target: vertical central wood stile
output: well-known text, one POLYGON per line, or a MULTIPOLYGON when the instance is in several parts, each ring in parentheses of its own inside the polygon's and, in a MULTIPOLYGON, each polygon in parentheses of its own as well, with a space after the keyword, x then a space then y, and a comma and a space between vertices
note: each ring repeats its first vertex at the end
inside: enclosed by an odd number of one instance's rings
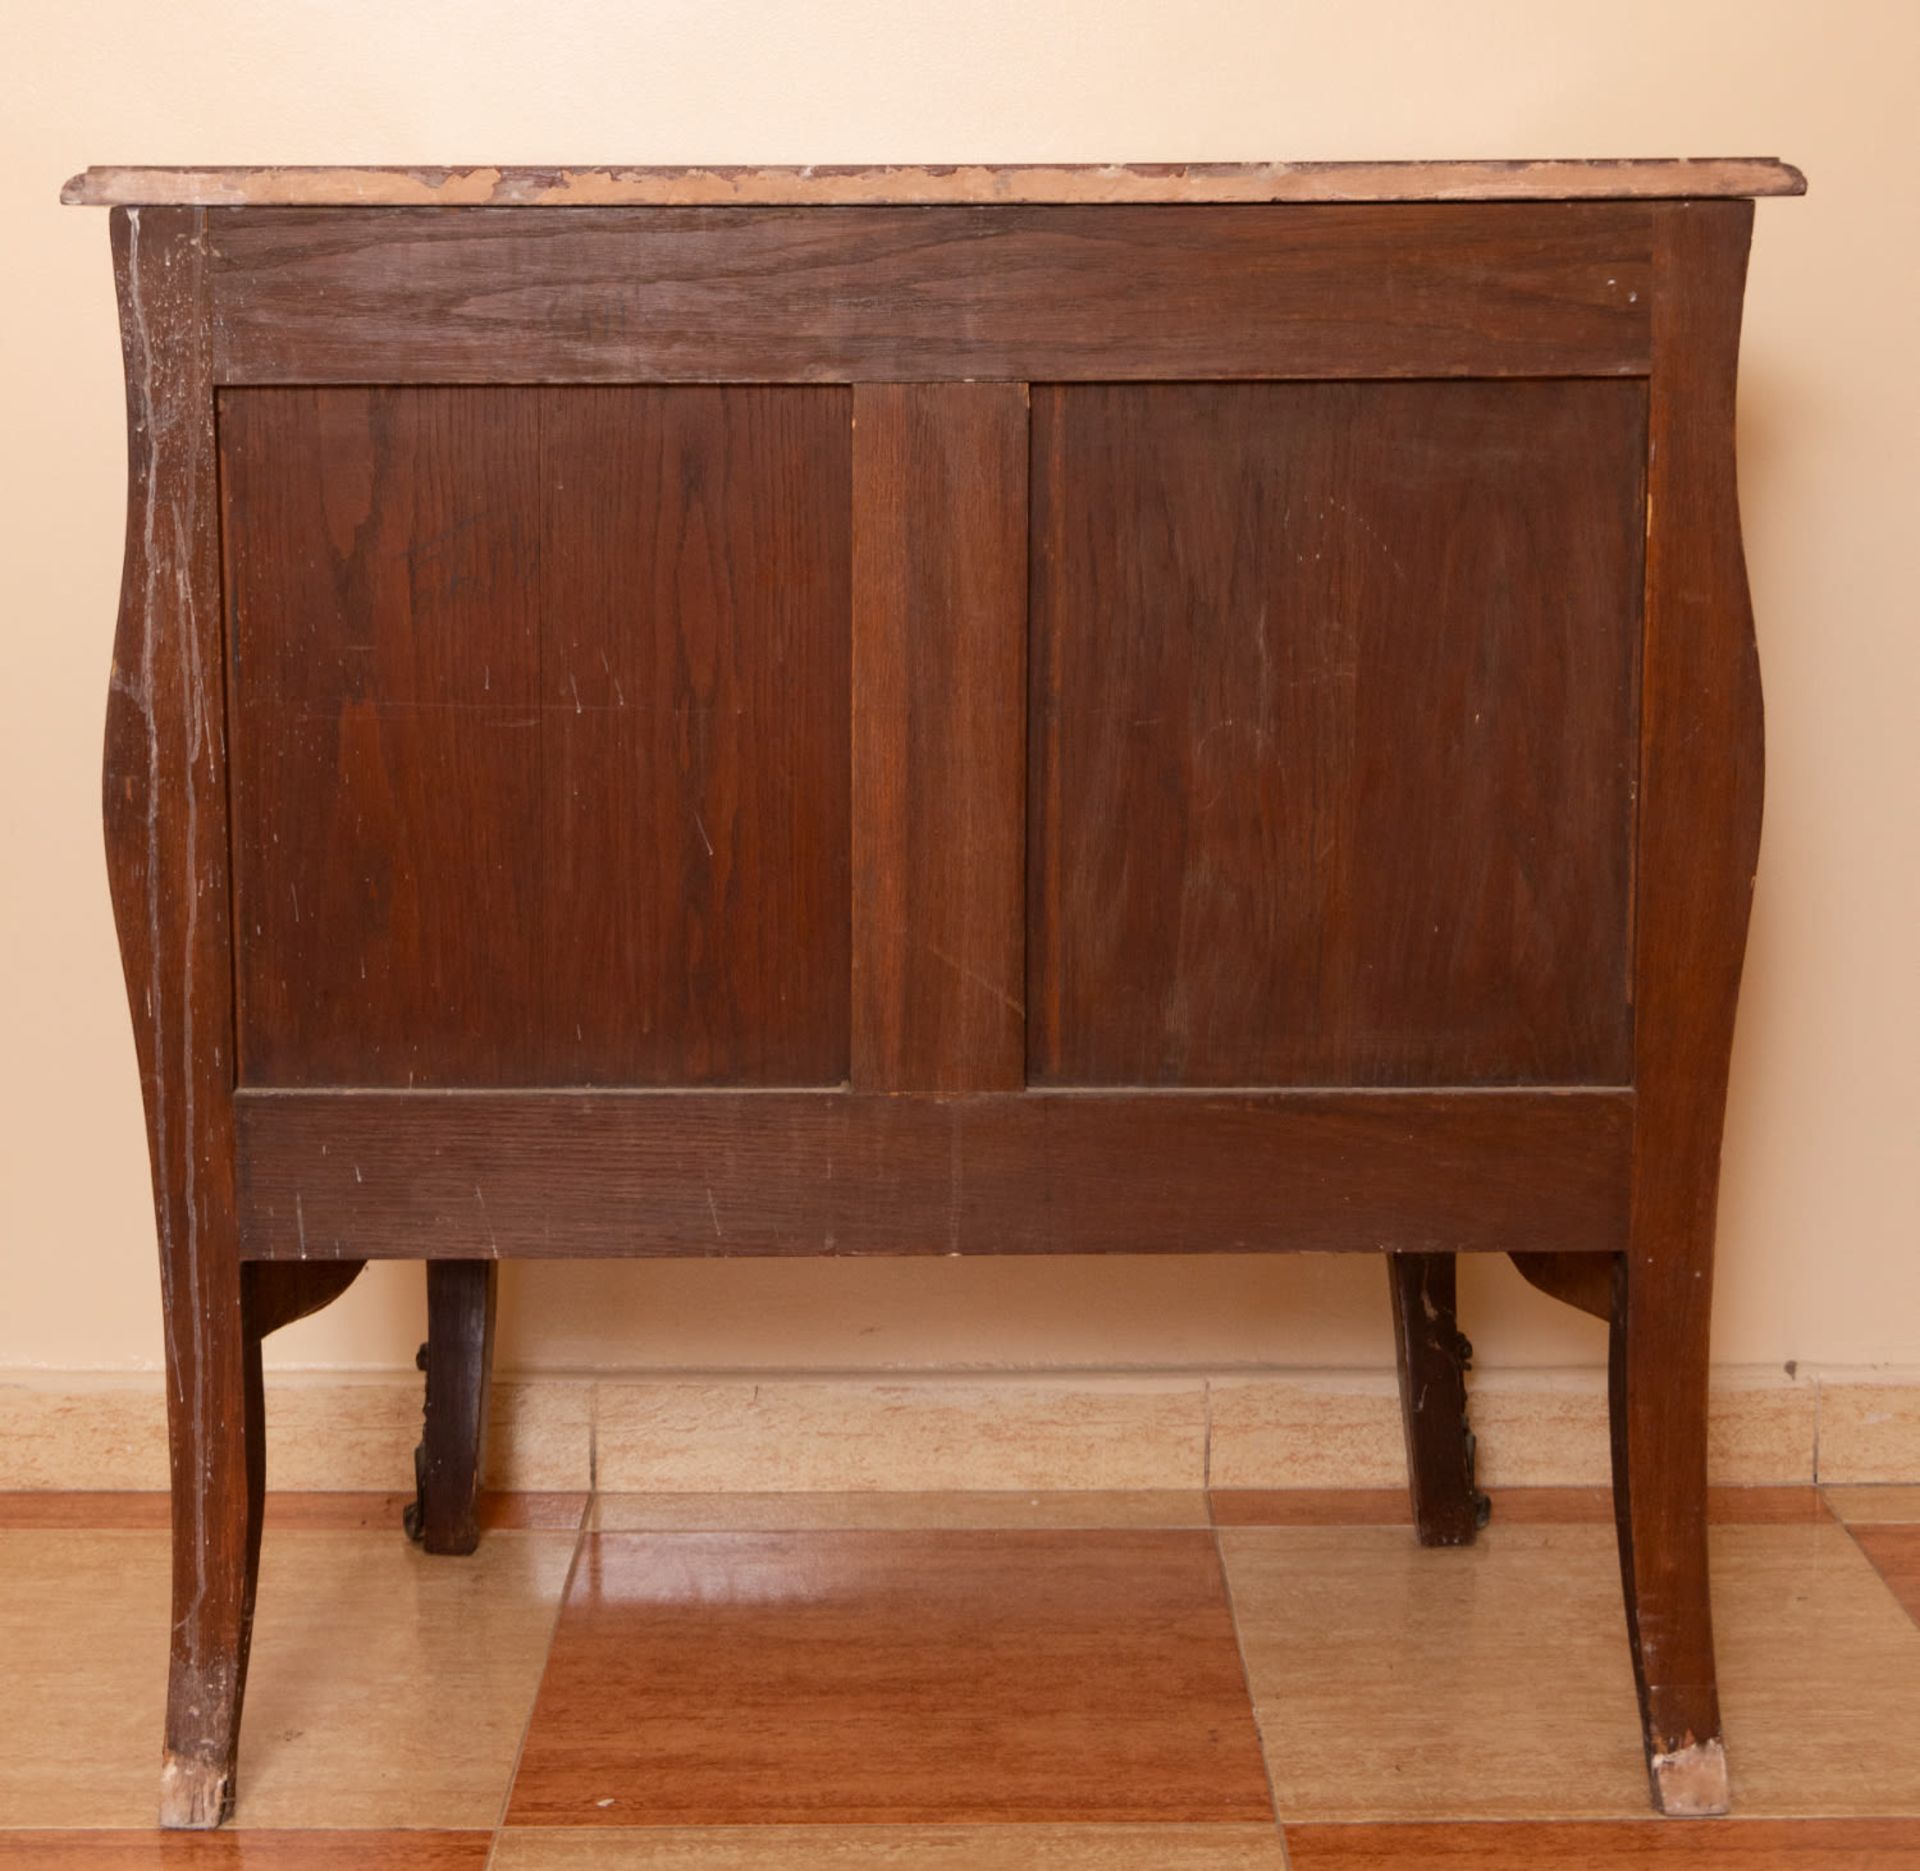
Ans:
POLYGON ((1028 479, 1028 395, 1023 383, 863 384, 854 390, 852 676, 852 1082, 857 1091, 952 1092, 1019 1089, 1025 1082, 1025 786, 1028 479))

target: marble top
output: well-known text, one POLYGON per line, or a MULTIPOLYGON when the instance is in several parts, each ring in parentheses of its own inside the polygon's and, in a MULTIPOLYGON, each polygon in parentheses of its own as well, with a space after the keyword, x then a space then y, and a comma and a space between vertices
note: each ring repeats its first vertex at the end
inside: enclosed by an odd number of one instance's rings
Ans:
POLYGON ((328 207, 491 206, 1215 203, 1328 203, 1713 198, 1799 195, 1807 185, 1799 170, 1772 157, 1497 161, 743 167, 204 167, 91 167, 65 184, 60 199, 75 205, 290 206, 328 207))

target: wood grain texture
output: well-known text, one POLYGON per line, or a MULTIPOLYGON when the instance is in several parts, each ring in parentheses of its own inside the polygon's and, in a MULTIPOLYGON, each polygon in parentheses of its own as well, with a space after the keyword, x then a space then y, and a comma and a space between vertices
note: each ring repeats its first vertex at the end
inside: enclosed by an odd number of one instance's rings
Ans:
POLYGON ((245 391, 222 398, 221 431, 234 666, 236 901, 245 931, 238 977, 243 1082, 259 1084, 806 1083, 844 1080, 847 1043, 848 440, 844 391, 477 388, 245 391))
POLYGON ((1051 387, 1034 395, 1030 1074, 1045 1084, 1624 1084, 1631 1073, 1630 925, 1635 721, 1644 498, 1645 396, 1638 384, 1559 383, 1051 387))
POLYGON ((831 1094, 242 1093, 240 1097, 243 1250, 252 1258, 974 1253, 1509 1249, 1516 1240, 1619 1250, 1631 1099, 1617 1092, 1197 1095, 1013 1094, 941 1099, 831 1094))
POLYGON ((1908 1819, 1757 1820, 1673 1826, 1650 1821, 1589 1823, 1516 1822, 1491 1824, 1288 1825, 1285 1837, 1292 1871, 1426 1871, 1427 1867, 1457 1867, 1459 1871, 1615 1871, 1618 1867, 1726 1866, 1738 1871, 1920 1871, 1920 1821, 1908 1819))
POLYGON ((333 1831, 328 1830, 234 1831, 210 1837, 122 1830, 78 1831, 0 1831, 0 1869, 25 1871, 249 1871, 484 1871, 494 1836, 491 1831, 437 1832, 411 1830, 333 1831))
POLYGON ((590 1535, 563 1612, 507 1809, 509 1825, 1254 1821, 1272 1818, 1265 1777, 1213 1536, 1201 1531, 948 1531, 590 1535))
POLYGON ((60 199, 71 206, 170 201, 192 205, 419 206, 526 205, 545 206, 707 204, 719 205, 929 203, 1440 201, 1793 195, 1806 190, 1801 172, 1773 157, 1742 158, 1152 164, 707 166, 695 167, 596 166, 442 168, 375 166, 92 167, 65 183, 60 199))
POLYGON ((843 208, 826 217, 801 209, 526 210, 215 210, 217 376, 225 383, 1049 380, 1223 377, 1621 375, 1648 368, 1650 206, 1599 204, 1244 208, 1199 206, 843 208))
POLYGON ((1634 1127, 1631 1242, 1615 1292, 1611 1393, 1620 1552, 1654 1795, 1669 1810, 1714 1809, 1725 1802, 1725 1767, 1706 1769, 1700 1790, 1665 1786, 1679 1763, 1718 1752, 1720 1730, 1706 1552, 1707 1392, 1713 1244, 1720 1152, 1732 1035, 1760 833, 1764 737, 1758 663, 1742 553, 1735 478, 1734 413, 1740 310, 1753 208, 1740 202, 1665 206, 1658 211, 1655 365, 1651 388, 1645 657, 1636 864, 1634 1127))
POLYGON ((818 1826, 511 1828, 502 1831, 490 1871, 1288 1871, 1279 1830, 1274 1824, 1208 1823, 1193 1825, 987 1824, 818 1826))
POLYGON ((1025 1083, 1025 844, 1027 521, 1027 393, 1019 385, 862 385, 854 394, 852 1085, 864 1092, 1015 1090, 1025 1083))
POLYGON ((252 1611, 263 1465, 259 1340, 244 1323, 235 1197, 231 930, 228 915, 227 776, 208 258, 200 210, 117 210, 111 223, 128 404, 128 526, 105 736, 103 788, 107 867, 145 1099, 165 1317, 170 1467, 173 1485, 173 1610, 161 1815, 168 1824, 214 1826, 227 1810, 252 1611))

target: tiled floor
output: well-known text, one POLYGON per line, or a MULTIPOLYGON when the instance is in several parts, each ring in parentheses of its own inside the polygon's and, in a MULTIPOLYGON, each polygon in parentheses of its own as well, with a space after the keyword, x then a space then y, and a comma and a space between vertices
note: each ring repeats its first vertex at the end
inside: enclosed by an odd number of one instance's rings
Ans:
POLYGON ((489 1503, 487 1535, 474 1559, 428 1559, 400 1538, 398 1496, 278 1496, 271 1503, 235 1823, 219 1836, 151 1832, 167 1619, 165 1503, 153 1496, 0 1496, 0 1868, 238 1867, 242 1871, 625 1871, 1395 1871, 1727 1864, 1734 1871, 1920 1871, 1920 1489, 1725 1490, 1714 1498, 1717 1627, 1737 1818, 1723 1823, 1649 1822, 1605 1494, 1588 1489, 1506 1493, 1475 1549, 1419 1550, 1397 1494, 514 1496, 489 1503))

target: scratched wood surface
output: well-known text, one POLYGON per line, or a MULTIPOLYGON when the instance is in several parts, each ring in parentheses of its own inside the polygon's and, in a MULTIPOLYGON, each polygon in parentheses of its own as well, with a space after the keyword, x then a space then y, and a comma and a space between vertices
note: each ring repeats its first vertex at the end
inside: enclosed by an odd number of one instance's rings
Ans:
POLYGON ((1639 384, 1635 383, 1053 387, 1035 391, 1030 1065, 1035 1082, 1142 1085, 1624 1083, 1630 1075, 1629 921, 1646 406, 1639 384))
POLYGON ((213 211, 216 373, 221 382, 862 381, 1615 375, 1645 372, 1649 329, 1650 204, 1618 202, 1501 205, 1249 208, 1208 206, 839 208, 828 216, 802 209, 351 210, 259 208, 213 211))
POLYGON ((252 1257, 730 1255, 1265 1251, 1504 1250, 1535 1241, 1562 1250, 1617 1251, 1622 1243, 1631 1097, 1621 1092, 1279 1093, 1260 1095, 1013 1093, 946 1098, 830 1093, 243 1092, 238 1096, 244 1251, 252 1257))
POLYGON ((935 165, 428 167, 358 166, 92 167, 64 184, 62 202, 83 205, 166 201, 206 206, 283 205, 709 205, 927 203, 1439 201, 1798 194, 1806 188, 1801 172, 1773 157, 1730 158, 1161 164, 935 165))
POLYGON ((844 1079, 848 1039, 848 445, 846 392, 829 389, 489 388, 229 391, 220 405, 234 739, 235 899, 247 938, 237 958, 241 1077, 252 1084, 811 1083, 844 1079))
POLYGON ((108 871, 144 1095, 165 1315, 169 1449, 173 1489, 172 1618, 161 1799, 167 1823, 212 1826, 227 1812, 257 1567, 263 1475, 260 1333, 246 1321, 235 1192, 231 927, 228 914, 227 759, 219 591, 219 520, 205 217, 181 209, 115 213, 112 234, 127 389, 129 496, 124 569, 106 722, 103 791, 108 871))

